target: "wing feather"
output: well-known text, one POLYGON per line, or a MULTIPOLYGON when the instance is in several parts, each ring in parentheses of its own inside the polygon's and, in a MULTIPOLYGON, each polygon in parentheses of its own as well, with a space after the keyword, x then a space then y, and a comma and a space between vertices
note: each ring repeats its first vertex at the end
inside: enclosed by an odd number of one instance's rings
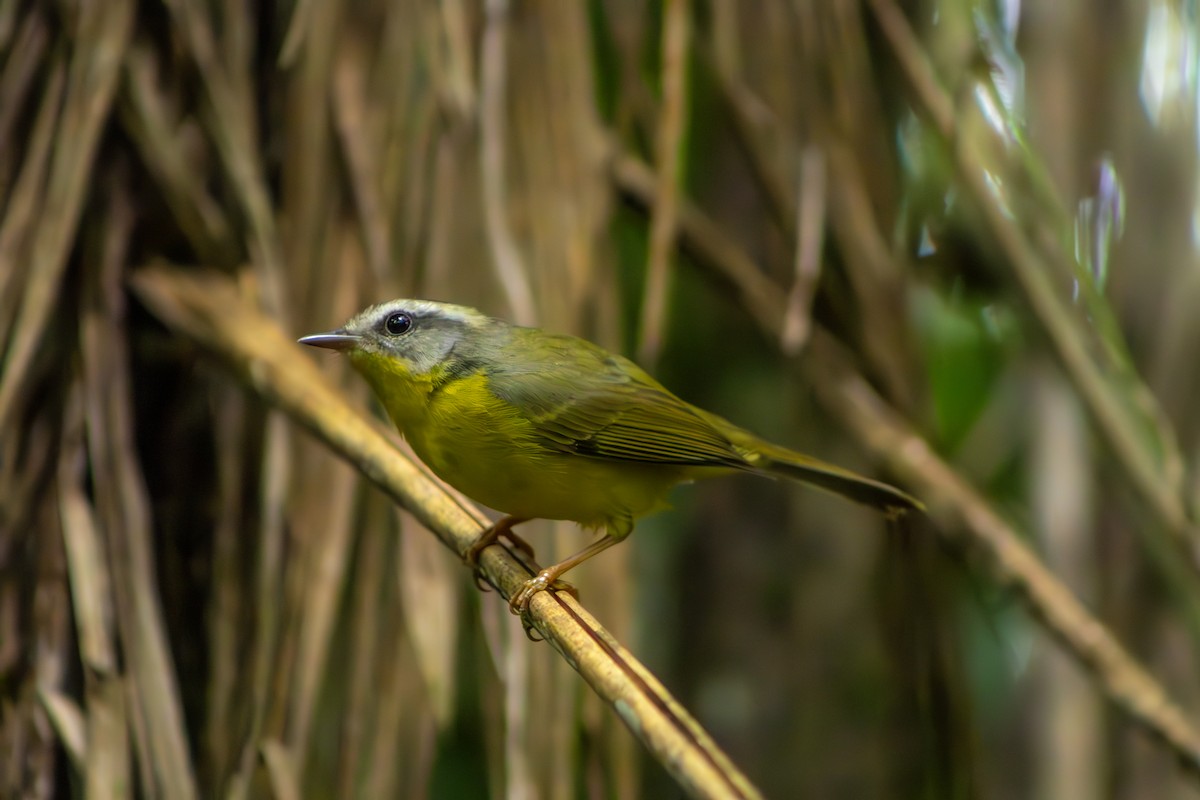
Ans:
POLYGON ((531 424, 541 444, 551 450, 602 459, 678 465, 747 467, 746 459, 725 435, 696 411, 627 359, 611 354, 583 340, 537 332, 538 341, 525 343, 547 352, 549 364, 537 370, 510 366, 502 361, 488 371, 491 389, 497 396, 512 404, 531 424))

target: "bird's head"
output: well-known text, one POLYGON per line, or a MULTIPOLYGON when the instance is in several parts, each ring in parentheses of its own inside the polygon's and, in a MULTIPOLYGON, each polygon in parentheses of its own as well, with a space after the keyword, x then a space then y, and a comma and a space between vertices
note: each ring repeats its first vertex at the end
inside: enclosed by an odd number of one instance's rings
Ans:
POLYGON ((394 372, 400 368, 413 375, 425 375, 449 361, 457 348, 461 352, 477 338, 495 321, 471 308, 423 300, 399 299, 368 308, 354 317, 342 327, 330 332, 302 337, 298 341, 303 344, 346 352, 360 371, 370 374, 374 367, 385 367, 394 372))

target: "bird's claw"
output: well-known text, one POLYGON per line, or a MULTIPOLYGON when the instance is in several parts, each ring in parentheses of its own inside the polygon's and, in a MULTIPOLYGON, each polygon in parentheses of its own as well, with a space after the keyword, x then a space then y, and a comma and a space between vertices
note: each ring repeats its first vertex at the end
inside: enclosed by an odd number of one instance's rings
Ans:
POLYGON ((491 585, 487 580, 486 574, 484 572, 477 564, 473 570, 473 581, 477 589, 481 592, 487 592, 491 591, 491 585))
POLYGON ((549 584, 548 576, 541 573, 525 583, 519 591, 510 597, 509 604, 510 613, 523 616, 528 610, 529 604, 533 595, 548 588, 549 584))
POLYGON ((472 570, 475 586, 482 592, 490 591, 490 586, 487 582, 486 576, 479 562, 479 557, 484 549, 494 543, 496 537, 490 537, 486 531, 476 542, 472 544, 464 556, 464 563, 472 570))
POLYGON ((511 530, 511 524, 503 527, 498 527, 499 523, 483 531, 478 538, 468 549, 463 558, 466 565, 472 569, 475 585, 481 591, 490 591, 490 586, 479 562, 482 552, 502 538, 507 539, 512 546, 530 560, 535 560, 535 554, 533 548, 521 537, 511 530))
POLYGON ((521 619, 523 630, 528 640, 532 642, 540 642, 545 640, 532 621, 528 616, 522 616, 521 619))
POLYGON ((528 610, 530 601, 535 594, 547 590, 567 592, 578 601, 579 596, 578 591, 572 584, 556 579, 553 572, 545 569, 536 576, 525 583, 520 590, 510 597, 509 604, 510 613, 524 617, 528 610))

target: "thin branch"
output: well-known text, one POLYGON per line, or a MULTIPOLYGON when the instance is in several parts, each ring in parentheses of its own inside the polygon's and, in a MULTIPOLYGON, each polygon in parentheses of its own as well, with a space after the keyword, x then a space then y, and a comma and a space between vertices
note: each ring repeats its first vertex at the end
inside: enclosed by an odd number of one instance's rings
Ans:
MULTIPOLYGON (((1191 772, 1200 776, 1200 735, 1187 719, 1183 711, 1149 673, 1024 544, 1024 540, 957 472, 938 458, 928 443, 912 430, 837 355, 830 336, 818 327, 813 334, 822 366, 835 373, 834 389, 826 386, 824 380, 814 382, 829 408, 843 417, 860 440, 913 485, 939 525, 934 527, 936 534, 958 545, 965 540, 987 557, 999 582, 1015 590, 1033 615, 1095 679, 1107 697, 1176 753, 1191 772)), ((755 267, 752 260, 702 212, 686 201, 681 207, 681 242, 717 279, 735 286, 738 296, 770 340, 780 341, 785 310, 781 290, 770 291, 771 281, 755 267)), ((653 181, 647 181, 649 167, 627 155, 614 159, 614 176, 622 192, 648 208, 652 205, 653 181)))
POLYGON ((81 774, 87 774, 87 733, 88 723, 82 710, 72 698, 55 689, 45 686, 38 688, 38 697, 57 738, 72 767, 81 774))
POLYGON ((217 511, 212 528, 211 593, 206 611, 209 678, 206 689, 204 744, 207 770, 205 786, 225 786, 232 771, 231 765, 240 742, 228 735, 244 718, 245 708, 239 688, 243 686, 243 657, 238 624, 248 604, 240 579, 243 557, 238 545, 242 537, 245 487, 250 484, 248 477, 250 466, 243 450, 249 427, 244 394, 235 387, 224 387, 209 398, 211 412, 217 481, 214 507, 217 511))
POLYGON ((785 353, 792 355, 799 353, 808 340, 812 329, 811 309, 821 271, 823 238, 826 221, 826 171, 825 156, 819 148, 810 145, 802 154, 798 176, 798 197, 793 284, 789 293, 780 346, 785 353))
POLYGON ((480 122, 481 172, 485 223, 498 276, 515 320, 524 325, 534 324, 536 315, 532 290, 507 218, 505 156, 507 73, 508 0, 486 0, 486 21, 481 50, 480 122))
POLYGON ((82 472, 82 445, 81 441, 61 460, 59 490, 60 524, 67 561, 81 660, 85 667, 84 678, 87 713, 85 719, 85 753, 77 768, 83 774, 88 796, 117 798, 131 796, 129 740, 125 680, 119 671, 114 637, 110 587, 111 581, 101 536, 94 512, 83 491, 80 478, 75 472, 82 472))
POLYGON ((690 27, 688 0, 668 0, 664 10, 664 26, 662 42, 662 87, 663 97, 656 140, 656 154, 658 186, 652 217, 641 321, 638 354, 643 363, 651 363, 656 359, 662 344, 671 261, 675 241, 683 140, 687 114, 688 66, 690 27))
POLYGON ((14 127, 26 100, 36 83, 50 40, 50 27, 45 9, 34 6, 29 9, 12 41, 0 45, 0 50, 7 50, 4 66, 0 73, 0 152, 11 152, 14 146, 14 127))
POLYGON ((367 122, 366 78, 361 52, 346 48, 338 54, 334 76, 329 88, 334 121, 345 160, 347 177, 354 199, 368 264, 376 281, 382 283, 386 281, 392 260, 392 245, 385 204, 379 182, 382 172, 376 159, 382 150, 372 138, 367 122))
MULTIPOLYGON (((457 500, 414 463, 403 456, 386 434, 347 404, 325 376, 273 322, 240 297, 233 283, 218 275, 151 266, 136 272, 132 279, 134 289, 145 304, 171 328, 218 354, 251 389, 320 439, 410 512, 457 554, 464 555, 487 521, 478 510, 457 500)), ((649 671, 611 637, 575 599, 559 593, 541 592, 532 599, 529 615, 531 623, 614 710, 671 774, 694 796, 755 798, 761 795, 649 671)), ((480 562, 487 580, 507 598, 520 589, 534 571, 499 546, 485 549, 480 562)))
POLYGON ((666 322, 667 285, 671 277, 671 261, 676 235, 679 194, 679 171, 683 161, 683 138, 688 102, 688 58, 690 33, 688 0, 667 0, 662 27, 662 104, 654 157, 658 171, 653 215, 650 221, 650 243, 646 267, 646 286, 642 298, 642 323, 637 353, 643 363, 652 363, 658 356, 662 343, 662 327, 666 322))
POLYGON ((19 317, 18 310, 24 305, 24 286, 29 277, 30 263, 26 255, 31 237, 37 232, 45 191, 47 174, 55 141, 54 131, 58 121, 66 74, 65 58, 58 57, 51 60, 42 90, 42 101, 34 117, 27 147, 23 154, 20 172, 8 190, 3 218, 0 222, 0 321, 0 351, 8 348, 13 325, 19 317))

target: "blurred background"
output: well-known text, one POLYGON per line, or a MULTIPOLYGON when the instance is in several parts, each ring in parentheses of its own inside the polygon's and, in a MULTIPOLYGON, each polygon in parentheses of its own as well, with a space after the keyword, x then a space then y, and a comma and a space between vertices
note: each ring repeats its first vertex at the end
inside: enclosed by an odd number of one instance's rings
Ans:
MULTIPOLYGON (((497 595, 480 593, 456 558, 352 470, 233 379, 220 360, 154 318, 127 280, 152 263, 221 271, 291 336, 330 330, 369 303, 409 295, 471 305, 510 320, 583 335, 634 358, 680 395, 776 441, 922 492, 840 414, 814 341, 839 341, 849 362, 1160 680, 1186 712, 1199 708, 1200 575, 1193 567, 1200 423, 1197 112, 1200 47, 1194 2, 1085 2, 616 0, 297 0, 293 2, 0 0, 0 784, 3 797, 672 797, 680 790, 549 646, 529 643, 497 595)), ((876 514, 805 488, 745 476, 677 489, 673 510, 644 520, 629 541, 572 573, 585 605, 654 671, 768 797, 1197 797, 1197 781, 1111 704, 962 536, 951 500, 924 493, 938 523, 892 532, 876 514)), ((525 526, 543 564, 576 550, 586 541, 570 524, 525 526)), ((361 383, 337 358, 311 353, 365 412, 379 414, 361 383)))

